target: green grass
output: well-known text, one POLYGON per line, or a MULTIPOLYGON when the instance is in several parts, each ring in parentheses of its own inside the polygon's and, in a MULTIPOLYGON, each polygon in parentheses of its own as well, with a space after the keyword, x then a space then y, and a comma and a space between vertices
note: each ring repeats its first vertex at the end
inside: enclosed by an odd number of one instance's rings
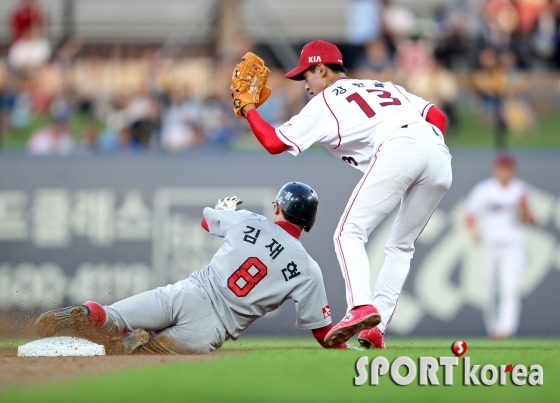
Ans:
MULTIPOLYGON (((493 147, 495 142, 493 129, 490 125, 486 124, 478 113, 468 109, 463 109, 459 111, 459 125, 458 129, 455 133, 449 132, 446 136, 446 144, 451 148, 489 148, 493 147)), ((515 148, 560 148, 560 115, 556 112, 546 112, 538 115, 536 127, 530 133, 520 134, 509 134, 507 140, 508 145, 515 148)))
MULTIPOLYGON (((446 143, 452 148, 492 148, 494 144, 493 128, 484 122, 480 114, 468 108, 461 108, 458 113, 459 119, 458 129, 454 132, 447 132, 446 143)), ((537 114, 537 124, 530 134, 517 135, 510 134, 507 141, 510 146, 516 148, 549 148, 556 149, 560 148, 560 114, 554 111, 537 114)), ((38 129, 48 124, 48 118, 43 115, 33 119, 29 126, 12 130, 2 136, 2 147, 11 150, 20 150, 24 149, 29 136, 38 129)), ((262 151, 261 147, 252 137, 242 136, 229 147, 234 151, 262 151)), ((88 121, 84 116, 76 114, 70 124, 71 131, 77 139, 81 138, 88 121)), ((93 122, 98 128, 102 127, 102 122, 93 122)), ((318 148, 324 153, 323 146, 318 148)))
MULTIPOLYGON (((31 120, 28 126, 12 129, 6 133, 3 133, 1 137, 1 147, 10 150, 21 150, 25 149, 27 141, 32 134, 43 127, 48 126, 50 121, 48 115, 38 115, 31 120)), ((102 126, 100 122, 90 120, 82 115, 76 114, 69 123, 69 129, 74 138, 81 139, 85 129, 88 124, 93 124, 98 128, 102 126)))
POLYGON ((32 341, 32 339, 0 339, 0 351, 5 350, 15 350, 21 345, 26 343, 30 341, 32 341))
MULTIPOLYGON (((508 378, 507 386, 462 386, 462 359, 455 369, 453 386, 418 386, 417 381, 408 386, 396 386, 387 375, 381 378, 379 386, 353 386, 356 359, 364 355, 371 357, 382 355, 390 360, 403 355, 416 359, 420 356, 451 356, 452 339, 427 339, 403 340, 395 339, 389 342, 389 351, 329 351, 320 349, 310 339, 245 339, 225 344, 223 351, 238 350, 238 354, 225 354, 209 361, 170 364, 139 368, 89 377, 85 379, 33 386, 16 387, 0 393, 1 402, 219 402, 395 402, 406 401, 425 402, 550 402, 559 400, 560 384, 557 379, 560 374, 560 340, 518 340, 497 342, 475 339, 467 340, 471 364, 507 364, 542 365, 544 372, 544 386, 514 386, 508 378)), ((441 383, 443 377, 441 369, 438 374, 441 383)))

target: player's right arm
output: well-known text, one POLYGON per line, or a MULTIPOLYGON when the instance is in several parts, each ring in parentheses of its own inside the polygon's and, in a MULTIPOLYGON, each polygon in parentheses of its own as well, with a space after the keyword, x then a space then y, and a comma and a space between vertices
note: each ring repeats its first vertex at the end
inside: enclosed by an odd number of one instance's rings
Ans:
MULTIPOLYGON (((325 337, 332 327, 331 314, 326 295, 321 271, 317 263, 308 256, 308 265, 306 273, 306 281, 297 288, 291 293, 290 298, 294 301, 297 314, 297 320, 296 325, 298 328, 311 330, 313 335, 319 344, 325 348, 330 348, 323 343, 325 337)), ((340 349, 347 349, 346 344, 340 344, 331 348, 340 349)))

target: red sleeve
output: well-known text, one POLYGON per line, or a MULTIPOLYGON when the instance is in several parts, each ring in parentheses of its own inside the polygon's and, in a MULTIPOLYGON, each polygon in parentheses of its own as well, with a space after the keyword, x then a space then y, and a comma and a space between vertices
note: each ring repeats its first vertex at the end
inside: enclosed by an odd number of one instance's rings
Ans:
POLYGON ((281 141, 277 136, 274 128, 263 120, 255 109, 248 110, 248 112, 246 117, 255 136, 264 148, 271 154, 279 154, 291 148, 281 141))
MULTIPOLYGON (((313 329, 312 330, 313 335, 319 343, 324 348, 329 348, 324 343, 324 339, 327 334, 332 328, 332 324, 327 325, 321 328, 313 329)), ((335 349, 347 349, 346 344, 342 343, 331 348, 335 349)))
POLYGON ((208 233, 209 231, 209 227, 207 221, 205 217, 203 217, 201 221, 201 225, 203 229, 205 229, 208 233))
POLYGON ((324 339, 326 335, 332 328, 332 324, 330 324, 326 326, 321 328, 313 329, 312 330, 313 335, 319 343, 320 344, 325 348, 327 348, 324 343, 324 339))
POLYGON ((426 115, 425 120, 435 126, 445 135, 446 125, 446 119, 445 114, 434 105, 432 105, 429 109, 426 115))

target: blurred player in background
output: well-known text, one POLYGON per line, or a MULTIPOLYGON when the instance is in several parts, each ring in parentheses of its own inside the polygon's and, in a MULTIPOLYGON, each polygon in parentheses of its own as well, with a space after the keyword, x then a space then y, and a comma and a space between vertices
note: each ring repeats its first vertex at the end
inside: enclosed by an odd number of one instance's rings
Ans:
MULTIPOLYGON (((44 337, 59 334, 69 334, 84 337, 105 345, 109 354, 145 353, 150 354, 204 354, 216 350, 228 339, 236 339, 254 321, 277 308, 288 299, 294 300, 297 313, 296 327, 312 330, 314 336, 323 347, 328 348, 323 342, 325 334, 332 328, 330 311, 319 266, 306 252, 299 240, 302 230, 308 232, 314 225, 318 203, 317 193, 304 183, 292 182, 282 187, 274 203, 274 219, 271 223, 263 216, 244 210, 237 211, 237 207, 242 201, 235 196, 219 200, 215 208, 204 208, 202 227, 212 235, 224 238, 224 243, 206 268, 179 282, 133 296, 109 306, 103 306, 91 301, 84 304, 47 312, 40 316, 34 325, 37 333, 44 337)), ((351 348, 343 343, 333 347, 341 349, 351 348)))
POLYGON ((503 153, 497 155, 494 160, 494 177, 482 181, 473 188, 467 199, 466 224, 476 242, 482 246, 482 282, 484 289, 483 310, 486 328, 490 338, 498 340, 513 337, 518 329, 521 306, 520 286, 526 260, 526 243, 523 223, 533 224, 535 220, 528 206, 528 184, 515 177, 515 161, 511 155, 503 153))
POLYGON ((45 29, 48 24, 48 18, 45 14, 36 0, 20 0, 17 5, 13 10, 9 18, 9 23, 12 33, 12 41, 14 42, 22 38, 32 30, 35 30, 41 32, 45 29))
MULTIPOLYGON (((247 118, 253 132, 261 144, 273 155, 286 151, 296 156, 314 144, 320 144, 347 165, 359 170, 364 174, 352 194, 334 235, 335 249, 346 284, 347 314, 326 336, 325 343, 330 346, 345 342, 358 332, 358 339, 364 347, 385 348, 383 336, 396 308, 397 303, 410 269, 410 262, 414 253, 414 243, 452 182, 451 157, 443 139, 446 123, 445 115, 433 104, 390 82, 352 79, 346 76, 341 53, 333 43, 317 40, 304 45, 298 65, 284 76, 290 79, 305 82, 305 88, 312 98, 300 113, 278 128, 272 127, 262 119, 256 109, 270 93, 270 88, 263 89, 264 99, 251 95, 258 92, 259 72, 267 72, 261 65, 262 59, 249 53, 236 68, 232 76, 233 105, 236 115, 247 118), (372 294, 370 286, 370 266, 365 246, 370 234, 383 219, 400 203, 400 208, 385 249, 385 260, 372 294), (239 77, 252 84, 240 91, 239 77)), ((337 182, 332 182, 333 191, 337 190, 337 182)))

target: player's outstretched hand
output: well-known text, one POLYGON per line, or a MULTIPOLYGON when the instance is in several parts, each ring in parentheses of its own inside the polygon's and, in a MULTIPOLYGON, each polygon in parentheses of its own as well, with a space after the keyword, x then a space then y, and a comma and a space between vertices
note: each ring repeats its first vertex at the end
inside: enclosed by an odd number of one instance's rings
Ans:
POLYGON ((242 57, 241 62, 237 64, 232 74, 231 85, 230 89, 233 99, 233 108, 234 112, 238 118, 245 118, 244 108, 249 105, 258 108, 270 96, 272 89, 266 85, 267 80, 270 70, 265 66, 264 61, 252 52, 248 52, 242 57))
POLYGON ((238 205, 242 204, 244 202, 236 196, 231 196, 233 197, 228 197, 218 200, 215 206, 215 210, 237 210, 238 205))

